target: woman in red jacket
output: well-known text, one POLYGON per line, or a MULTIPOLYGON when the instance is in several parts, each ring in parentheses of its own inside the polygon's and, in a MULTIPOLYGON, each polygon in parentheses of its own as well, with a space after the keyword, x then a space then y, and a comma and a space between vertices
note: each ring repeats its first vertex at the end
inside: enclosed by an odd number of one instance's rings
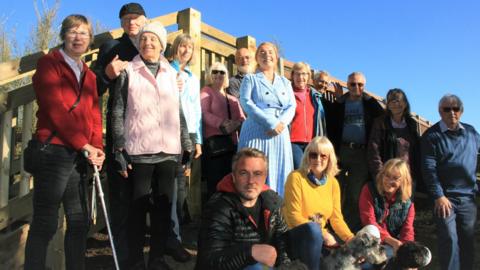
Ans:
POLYGON ((412 191, 412 180, 407 162, 401 159, 395 158, 387 161, 377 175, 375 182, 371 181, 364 186, 361 192, 359 202, 360 217, 361 221, 364 226, 370 224, 374 225, 379 229, 382 242, 386 249, 388 256, 392 256, 402 244, 408 241, 414 241, 414 232, 413 223, 415 215, 415 210, 414 205, 411 199, 412 191))
POLYGON ((65 244, 66 269, 85 269, 84 258, 88 228, 85 181, 84 177, 86 166, 82 152, 88 151, 88 163, 101 167, 105 156, 102 150, 102 126, 96 86, 96 78, 94 74, 81 59, 82 54, 86 52, 93 39, 92 25, 84 15, 70 15, 63 20, 60 35, 63 43, 60 49, 55 50, 39 59, 33 81, 33 85, 38 104, 36 139, 45 146, 38 158, 40 169, 34 173, 33 217, 28 236, 25 252, 25 269, 45 269, 45 261, 48 244, 58 228, 58 209, 63 202, 67 225, 64 242, 65 244))

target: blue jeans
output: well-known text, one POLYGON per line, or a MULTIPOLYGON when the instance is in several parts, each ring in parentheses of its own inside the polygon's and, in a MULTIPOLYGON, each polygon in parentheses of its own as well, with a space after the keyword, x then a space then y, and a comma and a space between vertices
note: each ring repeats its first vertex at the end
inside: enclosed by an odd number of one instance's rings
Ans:
POLYGON ((288 232, 289 236, 289 255, 294 259, 298 259, 306 265, 307 265, 309 270, 316 270, 320 268, 321 260, 321 255, 323 243, 323 238, 320 226, 316 223, 312 222, 309 222, 298 226, 292 229, 288 232))
POLYGON ((33 210, 33 217, 27 239, 25 251, 25 269, 45 269, 45 263, 48 244, 58 229, 58 213, 60 205, 63 204, 67 224, 64 241, 66 269, 85 269, 85 261, 86 240, 88 229, 88 213, 86 201, 84 174, 86 166, 85 160, 75 151, 59 145, 49 145, 37 161, 41 163, 41 170, 34 177, 33 210))
POLYGON ((292 152, 294 165, 294 169, 298 169, 300 167, 302 158, 304 153, 304 151, 308 143, 293 143, 293 142, 291 143, 292 147, 292 152))
POLYGON ((437 227, 438 247, 439 260, 441 269, 455 270, 460 269, 464 270, 473 269, 475 252, 474 248, 475 236, 475 225, 477 213, 477 207, 475 201, 473 194, 472 196, 454 197, 447 197, 452 205, 451 215, 443 219, 434 214, 437 227))

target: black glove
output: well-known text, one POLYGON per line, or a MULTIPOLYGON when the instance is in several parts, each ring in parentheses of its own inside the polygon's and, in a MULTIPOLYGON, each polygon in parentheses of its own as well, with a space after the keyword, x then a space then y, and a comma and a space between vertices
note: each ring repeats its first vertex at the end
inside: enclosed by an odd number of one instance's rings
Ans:
POLYGON ((129 155, 128 154, 124 148, 122 151, 115 151, 114 156, 116 164, 117 171, 127 171, 129 163, 130 164, 131 164, 131 160, 129 155))
POLYGON ((187 151, 184 151, 182 155, 182 159, 181 164, 184 165, 188 165, 191 161, 191 159, 192 153, 187 151))

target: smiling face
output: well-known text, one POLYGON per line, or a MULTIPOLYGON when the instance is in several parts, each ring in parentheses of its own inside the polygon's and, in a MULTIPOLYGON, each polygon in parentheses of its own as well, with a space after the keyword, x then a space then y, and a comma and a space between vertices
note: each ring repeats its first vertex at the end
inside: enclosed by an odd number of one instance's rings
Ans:
POLYGON ((245 74, 250 73, 252 56, 250 51, 246 48, 242 48, 238 49, 235 55, 235 62, 237 66, 238 71, 243 74, 245 74))
POLYGON ((330 81, 330 79, 328 75, 324 73, 323 73, 319 75, 318 76, 314 83, 315 83, 316 88, 320 93, 324 93, 327 91, 330 81))
POLYGON ((463 113, 461 105, 454 99, 445 99, 447 100, 443 101, 439 108, 439 113, 443 122, 446 124, 449 129, 455 129, 457 128, 459 123, 460 123, 460 119, 463 113))
POLYGON ((233 182, 236 190, 239 195, 243 205, 247 207, 250 207, 254 205, 258 197, 262 191, 263 186, 265 183, 267 176, 267 167, 265 162, 262 158, 254 157, 244 157, 237 161, 235 168, 233 172, 233 182))
POLYGON ((407 105, 404 97, 400 94, 393 94, 387 97, 387 109, 391 114, 393 117, 398 116, 402 117, 404 114, 407 107, 407 105))
POLYGON ((300 89, 304 89, 307 88, 308 84, 308 81, 310 77, 310 71, 303 68, 296 70, 294 70, 293 75, 293 82, 295 87, 300 89))
POLYGON ((264 43, 257 49, 256 56, 256 60, 259 66, 259 69, 262 71, 275 69, 278 61, 278 56, 276 48, 272 44, 268 43, 264 43))
POLYGON ((365 78, 361 73, 352 73, 348 78, 348 82, 347 86, 349 90, 350 96, 350 98, 354 99, 360 99, 365 88, 366 79, 365 78))
POLYGON ((146 17, 144 15, 134 14, 125 14, 121 19, 121 25, 124 31, 128 36, 133 38, 137 36, 141 28, 145 25, 146 21, 146 17))
POLYGON ((176 58, 181 63, 179 64, 184 65, 188 63, 191 59, 193 54, 194 46, 192 42, 188 41, 184 41, 178 46, 176 58))
POLYGON ((157 35, 150 32, 144 32, 141 36, 139 45, 140 49, 139 51, 141 56, 146 60, 150 62, 157 62, 160 57, 160 55, 163 50, 163 48, 157 35))
POLYGON ((86 52, 90 43, 90 30, 87 24, 80 24, 79 25, 71 28, 65 33, 64 40, 64 50, 66 54, 75 59, 80 58, 82 54, 86 52))
POLYGON ((329 164, 329 156, 327 153, 323 153, 318 149, 314 150, 312 149, 308 154, 309 166, 309 170, 316 176, 314 177, 321 178, 325 173, 326 175, 326 170, 329 164))
POLYGON ((394 195, 399 189, 401 185, 402 181, 404 181, 404 180, 401 174, 398 169, 394 168, 388 172, 385 172, 383 175, 382 185, 384 193, 387 197, 390 197, 394 195))

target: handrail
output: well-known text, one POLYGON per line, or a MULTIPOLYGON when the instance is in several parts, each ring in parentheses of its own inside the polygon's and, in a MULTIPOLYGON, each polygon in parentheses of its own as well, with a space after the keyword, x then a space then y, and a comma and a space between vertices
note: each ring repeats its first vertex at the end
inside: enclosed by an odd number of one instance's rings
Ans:
MULTIPOLYGON (((35 97, 32 84, 30 83, 18 88, 8 91, 7 111, 0 114, 0 232, 20 220, 28 220, 32 214, 31 203, 32 197, 30 175, 23 170, 21 154, 33 132, 35 97)), ((236 48, 246 47, 255 50, 256 42, 254 38, 249 36, 241 37, 235 37, 201 21, 201 13, 190 8, 180 11, 171 13, 151 19, 162 23, 165 27, 169 27, 167 42, 171 44, 176 37, 182 33, 189 33, 194 40, 196 54, 194 63, 190 68, 204 83, 205 71, 213 62, 218 61, 224 63, 231 74, 235 74, 234 55, 236 48), (177 29, 171 29, 173 25, 178 25, 177 29)), ((17 80, 31 77, 34 73, 38 59, 50 51, 46 50, 6 62, 0 63, 0 86, 17 80)), ((96 60, 99 48, 107 40, 120 37, 123 33, 122 29, 118 28, 95 36, 92 48, 84 55, 88 65, 92 65, 96 60)), ((294 63, 285 59, 281 59, 279 73, 289 77, 294 63)), ((419 130, 423 131, 429 126, 429 122, 417 115, 416 119, 420 123, 419 130)), ((344 81, 333 78, 332 79, 346 86, 344 81)), ((383 99, 371 93, 378 101, 383 99)), ((333 99, 333 90, 328 96, 333 99)))

